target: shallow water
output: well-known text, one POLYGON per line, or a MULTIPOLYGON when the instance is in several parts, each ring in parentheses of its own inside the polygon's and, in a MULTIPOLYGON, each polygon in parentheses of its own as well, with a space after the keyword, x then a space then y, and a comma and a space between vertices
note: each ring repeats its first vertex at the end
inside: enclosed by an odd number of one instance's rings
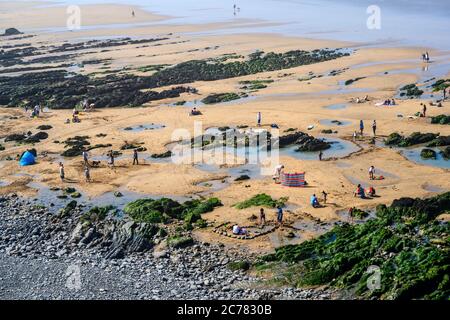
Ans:
POLYGON ((426 149, 431 149, 437 152, 437 158, 436 160, 430 159, 423 159, 420 155, 421 152, 424 147, 416 147, 412 148, 406 148, 400 149, 402 154, 409 160, 419 164, 430 166, 437 167, 445 169, 450 169, 450 161, 445 159, 440 153, 440 149, 438 148, 428 148, 426 149))
POLYGON ((347 104, 343 103, 338 103, 340 104, 335 104, 329 105, 324 107, 324 109, 333 110, 340 110, 345 109, 349 106, 347 104))
MULTIPOLYGON (((375 3, 370 0, 346 0, 342 1, 318 0, 313 2, 301 0, 244 0, 240 1, 230 0, 213 1, 209 0, 167 0, 163 1, 143 0, 117 0, 116 3, 125 3, 131 5, 138 5, 152 12, 175 17, 163 23, 179 25, 205 23, 215 23, 235 21, 247 22, 247 26, 240 28, 232 28, 220 30, 210 30, 201 33, 210 34, 228 34, 248 32, 268 32, 312 38, 344 40, 375 44, 404 45, 417 45, 421 46, 448 49, 450 45, 448 41, 441 41, 448 36, 448 21, 450 9, 450 3, 445 0, 426 1, 422 0, 394 0, 375 3), (380 29, 367 28, 367 22, 372 12, 367 13, 368 7, 374 4, 378 5, 380 9, 380 29), (270 25, 256 25, 252 27, 248 25, 249 21, 263 21, 271 23, 270 25), (232 9, 235 2, 239 10, 232 9)), ((136 25, 151 25, 155 23, 137 23, 131 24, 101 26, 102 28, 129 27, 136 25)), ((110 0, 79 0, 75 3, 110 3, 110 0)), ((63 0, 57 3, 63 5, 73 4, 73 1, 63 0)), ((93 26, 83 26, 85 30, 93 26)))
POLYGON ((332 119, 323 119, 318 122, 322 125, 327 126, 338 127, 347 126, 353 123, 351 121, 332 119))
POLYGON ((162 124, 156 124, 152 123, 150 124, 145 124, 127 127, 122 129, 122 131, 131 132, 140 132, 148 130, 156 130, 165 128, 166 126, 162 124))
MULTIPOLYGON (((323 159, 330 158, 341 158, 358 151, 360 148, 353 143, 339 138, 321 137, 320 136, 317 138, 322 138, 326 141, 331 142, 331 148, 323 151, 323 159)), ((302 160, 318 160, 318 156, 319 152, 296 152, 297 146, 293 146, 289 147, 280 149, 280 155, 284 155, 296 158, 302 160)))
MULTIPOLYGON (((121 211, 127 203, 140 199, 146 198, 159 199, 165 197, 173 199, 173 200, 182 202, 190 200, 192 199, 190 197, 170 196, 157 195, 138 193, 122 189, 117 190, 124 196, 120 197, 116 197, 113 192, 108 192, 96 197, 88 197, 81 192, 81 198, 72 198, 69 194, 67 199, 61 199, 57 197, 63 194, 63 190, 53 191, 48 187, 37 182, 30 182, 27 186, 38 191, 35 198, 37 203, 48 206, 54 210, 57 210, 65 207, 70 201, 75 200, 80 204, 90 207, 112 205, 121 211)), ((67 185, 67 187, 75 187, 71 185, 67 185)))

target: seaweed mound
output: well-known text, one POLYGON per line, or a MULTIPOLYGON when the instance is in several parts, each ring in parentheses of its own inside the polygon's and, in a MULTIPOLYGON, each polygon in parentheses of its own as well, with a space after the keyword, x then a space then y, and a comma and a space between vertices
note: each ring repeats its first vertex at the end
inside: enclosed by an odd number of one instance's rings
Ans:
POLYGON ((171 219, 182 220, 191 223, 195 222, 201 218, 201 214, 213 211, 217 207, 222 205, 219 199, 213 198, 203 202, 198 200, 188 201, 182 204, 171 199, 165 198, 156 200, 152 199, 140 199, 127 204, 124 209, 124 212, 130 216, 135 222, 158 223, 163 223, 167 222, 171 219))

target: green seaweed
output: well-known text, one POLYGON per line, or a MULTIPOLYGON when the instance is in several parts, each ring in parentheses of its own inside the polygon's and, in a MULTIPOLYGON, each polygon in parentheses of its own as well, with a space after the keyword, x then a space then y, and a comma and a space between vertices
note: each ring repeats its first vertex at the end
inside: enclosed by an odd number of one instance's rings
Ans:
POLYGON ((261 206, 270 208, 274 208, 280 205, 280 206, 284 206, 288 199, 284 197, 277 200, 272 199, 272 197, 268 195, 263 193, 264 194, 258 194, 247 200, 238 203, 233 206, 237 208, 238 209, 244 209, 255 206, 261 206))

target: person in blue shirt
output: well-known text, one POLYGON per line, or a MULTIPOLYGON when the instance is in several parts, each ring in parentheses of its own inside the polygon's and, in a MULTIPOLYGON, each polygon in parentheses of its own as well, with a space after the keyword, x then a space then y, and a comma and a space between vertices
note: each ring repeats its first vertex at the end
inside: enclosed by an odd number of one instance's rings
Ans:
POLYGON ((312 207, 317 208, 321 207, 320 206, 317 196, 314 194, 313 194, 310 199, 310 204, 311 202, 312 207))
POLYGON ((283 218, 283 210, 279 204, 277 207, 277 222, 280 224, 282 224, 283 218))
POLYGON ((364 127, 364 123, 363 120, 360 120, 360 135, 363 136, 364 127))

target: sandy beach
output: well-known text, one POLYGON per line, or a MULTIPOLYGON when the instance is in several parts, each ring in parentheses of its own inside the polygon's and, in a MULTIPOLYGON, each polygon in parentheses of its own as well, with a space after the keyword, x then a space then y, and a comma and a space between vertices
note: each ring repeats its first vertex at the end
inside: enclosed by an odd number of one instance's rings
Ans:
MULTIPOLYGON (((376 40, 356 41, 358 37, 339 38, 339 31, 313 34, 309 20, 305 20, 303 33, 293 34, 294 27, 247 13, 245 4, 229 19, 212 21, 198 8, 202 20, 194 24, 183 6, 178 17, 170 16, 167 8, 161 5, 152 10, 146 5, 84 3, 80 5, 82 27, 78 30, 67 30, 67 5, 38 1, 0 2, 0 31, 15 27, 21 33, 0 37, 0 190, 0 196, 15 194, 40 204, 61 209, 73 199, 60 197, 56 191, 75 188, 85 206, 116 204, 122 209, 125 203, 142 198, 170 198, 180 202, 218 198, 223 205, 201 215, 206 227, 189 230, 195 240, 254 255, 272 253, 277 248, 314 239, 342 223, 356 224, 347 212, 352 207, 373 214, 378 205, 388 205, 398 198, 428 198, 450 191, 450 160, 445 156, 450 130, 448 123, 434 121, 437 116, 450 116, 450 102, 436 86, 450 78, 450 54, 446 47, 433 47, 382 37, 376 40), (251 134, 260 130, 282 137, 293 133, 305 134, 316 143, 326 143, 321 161, 318 150, 296 152, 294 143, 279 149, 279 158, 271 166, 268 174, 262 174, 263 163, 250 163, 240 156, 232 156, 233 161, 223 161, 208 145, 197 147, 189 140, 203 135, 205 131, 217 134, 216 138, 229 131, 251 134), (276 208, 266 208, 267 233, 259 234, 259 205, 238 210, 236 204, 266 193, 273 199, 285 199, 283 226, 278 226, 276 208), (305 173, 307 186, 295 188, 275 183, 272 175, 276 164, 283 164, 285 173, 305 173), (287 57, 282 63, 293 64, 292 52, 315 60, 279 69, 277 57, 240 73, 235 70, 249 61, 270 55, 287 57), (177 164, 173 158, 160 156, 183 143, 204 156, 203 160, 177 164), (85 181, 85 166, 81 152, 75 156, 65 155, 74 136, 85 142, 82 146, 89 154, 91 182, 85 181), (436 135, 432 139, 404 146, 387 142, 395 132, 405 139, 417 132, 436 135), (19 157, 30 148, 37 150, 36 164, 20 167, 19 157), (234 224, 258 231, 251 237, 230 236, 234 224), (376 196, 367 198, 355 197, 357 185, 376 188, 376 196), (207 104, 207 99, 224 93, 236 95, 229 101, 207 104), (44 106, 38 117, 30 117, 35 102, 44 106), (313 209, 309 200, 315 193, 322 205, 313 209), (40 132, 46 136, 39 141, 27 142, 29 137, 40 132), (182 67, 197 63, 201 67, 188 69, 191 74, 184 75, 182 67), (110 149, 116 153, 114 166, 108 164, 110 149), (133 165, 133 149, 138 149, 139 165, 133 165), (85 111, 81 104, 86 98, 94 108, 85 111), (195 79, 191 81, 178 80, 171 70, 180 70, 181 79, 195 79), (217 74, 207 74, 207 67, 217 65, 217 74), (64 163, 65 179, 61 181, 59 163, 64 163), (369 166, 374 166, 376 179, 369 179, 369 166), (432 149, 432 159, 424 158, 424 149, 432 149), (421 58, 425 51, 432 57, 428 63, 421 58), (189 115, 193 108, 202 112, 199 116, 189 115), (388 99, 395 99, 395 105, 382 105, 388 99), (261 126, 256 125, 258 112, 262 116, 261 126), (359 135, 361 120, 364 124, 364 133, 359 135), (224 70, 234 75, 218 76, 224 70), (77 122, 73 122, 75 101, 77 122), (420 90, 420 95, 411 94, 411 90, 420 90), (429 145, 441 138, 444 143, 429 145), (327 193, 327 202, 323 203, 323 192, 327 193), (180 131, 190 136, 180 138, 180 131), (376 133, 371 131, 375 119, 376 133), (337 57, 328 58, 329 51, 337 57)), ((219 15, 221 6, 203 8, 219 15)), ((448 221, 448 214, 442 214, 442 221, 448 221)))
MULTIPOLYGON (((50 137, 35 146, 40 154, 45 154, 35 166, 20 167, 16 161, 2 161, 0 179, 5 185, 0 188, 1 194, 16 192, 27 195, 36 194, 36 190, 28 186, 31 181, 50 187, 63 187, 58 175, 58 162, 63 161, 72 185, 92 198, 121 189, 145 195, 191 197, 202 193, 220 198, 225 206, 204 217, 208 220, 218 224, 225 222, 247 224, 249 218, 258 209, 236 210, 232 205, 260 193, 266 193, 275 198, 286 197, 296 208, 286 216, 288 220, 294 223, 298 214, 307 213, 325 221, 334 221, 340 219, 338 212, 352 207, 373 208, 380 204, 387 204, 399 196, 418 197, 430 196, 436 190, 448 190, 450 178, 448 169, 424 165, 409 160, 397 150, 382 146, 383 139, 393 132, 409 135, 414 132, 438 132, 442 135, 449 135, 450 129, 445 125, 431 125, 428 119, 413 117, 408 119, 421 109, 422 100, 398 100, 396 107, 378 107, 375 103, 394 97, 400 86, 420 80, 420 75, 408 70, 425 67, 419 59, 423 48, 360 48, 354 43, 308 39, 270 34, 243 33, 238 35, 189 35, 190 32, 231 27, 226 24, 216 24, 175 26, 165 25, 165 17, 153 14, 125 5, 82 5, 83 19, 90 25, 123 24, 133 22, 157 22, 151 29, 137 26, 124 29, 93 29, 52 34, 46 33, 24 40, 1 41, 6 44, 35 43, 61 43, 66 39, 104 37, 111 34, 135 37, 169 35, 159 46, 124 45, 115 50, 87 52, 73 60, 73 64, 95 59, 108 59, 108 70, 135 69, 148 65, 175 64, 190 60, 207 59, 233 53, 245 56, 257 49, 266 52, 286 52, 292 50, 310 50, 324 48, 357 48, 351 55, 339 59, 290 69, 215 81, 197 82, 188 84, 198 90, 198 94, 183 94, 180 98, 158 101, 136 108, 99 109, 94 112, 81 114, 81 123, 66 125, 65 120, 71 117, 71 110, 48 110, 37 119, 30 119, 22 110, 11 108, 0 110, 2 122, 0 136, 33 130, 40 125, 51 125, 50 137), (203 128, 246 125, 254 128, 257 111, 263 114, 263 127, 270 129, 270 124, 276 123, 282 132, 290 127, 304 131, 309 125, 314 127, 307 133, 322 137, 321 130, 332 128, 337 131, 329 137, 343 139, 357 150, 353 153, 341 156, 342 159, 304 160, 282 154, 280 160, 288 172, 306 172, 308 188, 289 188, 274 184, 270 175, 244 183, 232 182, 216 191, 201 185, 202 182, 219 181, 230 174, 217 171, 205 171, 194 165, 177 165, 169 162, 159 163, 147 158, 138 166, 131 166, 132 151, 126 151, 118 158, 114 169, 110 169, 105 163, 92 170, 93 183, 83 182, 83 165, 80 157, 74 159, 58 156, 65 149, 53 141, 62 141, 75 135, 88 135, 92 144, 109 143, 114 151, 126 142, 143 144, 147 150, 145 154, 163 153, 170 142, 173 130, 183 128, 193 133, 194 121, 201 121, 203 128), (204 115, 194 118, 187 116, 188 107, 169 105, 181 100, 189 101, 200 100, 213 93, 236 91, 241 81, 272 78, 273 82, 266 88, 251 94, 251 99, 242 99, 222 105, 200 107, 204 115), (353 195, 357 183, 374 186, 380 197, 370 200, 356 199, 353 195), (308 199, 313 194, 320 194, 323 189, 329 194, 328 203, 324 209, 310 209, 308 199), (163 129, 134 132, 122 129, 151 123, 164 124, 163 129), (353 131, 358 130, 360 119, 365 121, 368 133, 358 141, 351 143, 353 131), (367 171, 372 164, 380 171, 386 180, 370 182, 367 171), (307 81, 298 81, 309 75, 327 74, 333 70, 345 70, 338 75, 313 78, 307 81), (378 123, 376 145, 369 144, 372 120, 378 123), (330 127, 321 123, 325 119, 344 121, 346 125, 330 127), (357 104, 349 102, 352 98, 369 96, 369 101, 357 104), (341 82, 358 77, 365 77, 349 87, 341 82), (326 109, 329 105, 346 104, 344 109, 326 109), (137 21, 129 13, 135 9, 137 21), (99 133, 107 136, 98 138, 99 133)), ((21 30, 59 27, 63 25, 64 7, 34 8, 38 3, 7 3, 2 3, 2 28, 13 25, 21 30), (49 14, 60 18, 48 20, 49 14)), ((263 237, 239 244, 261 250, 270 250, 275 244, 263 237)), ((21 154, 29 146, 6 143, 6 150, 1 152, 3 160, 21 154)), ((428 117, 448 113, 449 103, 444 101, 441 108, 429 107, 428 117)), ((86 65, 76 71, 83 75, 102 72, 98 65, 86 65)), ((90 151, 91 158, 105 159, 107 149, 90 151)), ((202 231, 200 235, 221 243, 221 237, 202 231)), ((445 56, 445 52, 431 51, 432 56, 445 56)))

